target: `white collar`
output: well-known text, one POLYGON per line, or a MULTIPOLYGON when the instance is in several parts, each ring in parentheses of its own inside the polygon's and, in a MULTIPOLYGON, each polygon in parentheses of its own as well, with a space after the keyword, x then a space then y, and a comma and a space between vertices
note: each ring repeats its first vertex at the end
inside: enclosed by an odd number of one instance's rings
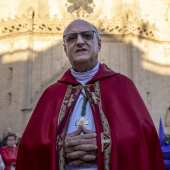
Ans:
POLYGON ((91 79, 92 79, 95 74, 96 74, 99 69, 99 61, 93 69, 86 72, 78 72, 74 71, 71 67, 70 69, 71 73, 78 82, 84 85, 85 84, 91 79))

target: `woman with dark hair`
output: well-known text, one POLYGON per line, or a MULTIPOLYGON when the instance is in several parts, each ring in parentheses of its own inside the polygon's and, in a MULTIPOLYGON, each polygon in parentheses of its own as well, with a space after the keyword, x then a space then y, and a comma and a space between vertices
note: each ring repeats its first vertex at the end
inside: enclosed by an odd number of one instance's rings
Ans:
POLYGON ((17 155, 18 149, 16 146, 16 135, 13 133, 9 133, 6 138, 6 146, 1 148, 0 151, 0 153, 5 164, 5 170, 14 170, 15 168, 17 155))

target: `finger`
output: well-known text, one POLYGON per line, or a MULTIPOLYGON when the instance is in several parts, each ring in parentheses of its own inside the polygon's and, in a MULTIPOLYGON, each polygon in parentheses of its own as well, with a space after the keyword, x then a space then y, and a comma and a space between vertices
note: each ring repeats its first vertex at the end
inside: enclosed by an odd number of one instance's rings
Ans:
POLYGON ((95 145, 89 144, 84 144, 80 145, 71 147, 65 147, 65 153, 70 153, 76 151, 84 151, 89 152, 93 154, 93 152, 94 152, 99 148, 95 145))
POLYGON ((85 144, 91 144, 96 145, 96 138, 89 138, 85 139, 84 137, 80 139, 78 139, 67 141, 66 146, 75 146, 85 144))
POLYGON ((86 139, 96 138, 97 134, 96 136, 96 133, 91 133, 89 134, 84 134, 71 137, 69 135, 69 138, 66 134, 66 139, 64 140, 68 141, 73 140, 86 139))
POLYGON ((83 156, 87 154, 87 152, 83 151, 76 151, 74 152, 69 153, 65 156, 69 159, 78 159, 83 156))
POLYGON ((71 153, 77 151, 83 151, 88 152, 89 155, 93 155, 97 156, 97 151, 98 147, 96 145, 92 145, 86 144, 88 145, 80 145, 72 147, 65 147, 65 152, 66 154, 71 153))
POLYGON ((75 146, 81 144, 95 144, 96 146, 96 134, 92 133, 94 134, 90 133, 92 134, 78 135, 80 136, 68 137, 66 135, 65 141, 65 145, 69 147, 70 146, 75 146), (91 140, 93 141, 88 141, 91 140))
POLYGON ((79 126, 77 130, 71 133, 66 135, 65 138, 65 142, 69 141, 70 139, 71 141, 74 136, 80 136, 81 132, 81 126, 79 126))
POLYGON ((90 130, 86 129, 83 125, 82 128, 81 128, 83 133, 85 134, 96 133, 95 131, 90 130))
POLYGON ((71 150, 78 151, 92 151, 97 150, 97 146, 96 145, 88 144, 81 144, 83 145, 79 145, 71 148, 73 149, 71 150))
POLYGON ((79 159, 85 162, 92 161, 96 159, 96 156, 94 155, 89 155, 87 154, 83 156, 79 159))
POLYGON ((79 160, 74 160, 69 162, 69 165, 72 166, 78 166, 82 164, 83 162, 84 161, 77 159, 79 160))
POLYGON ((97 151, 96 150, 88 152, 89 155, 95 155, 97 158, 97 151))
POLYGON ((74 148, 75 147, 69 147, 65 146, 64 150, 66 154, 69 153, 76 151, 74 148))
POLYGON ((82 130, 82 126, 80 125, 79 125, 77 130, 69 134, 66 134, 71 137, 76 136, 81 134, 82 130))

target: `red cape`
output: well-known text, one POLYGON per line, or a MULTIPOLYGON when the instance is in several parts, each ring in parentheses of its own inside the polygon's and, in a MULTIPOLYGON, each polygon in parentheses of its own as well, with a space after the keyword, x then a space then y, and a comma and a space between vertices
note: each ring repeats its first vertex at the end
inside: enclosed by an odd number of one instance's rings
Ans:
MULTIPOLYGON (((96 128, 98 151, 98 170, 108 169, 115 170, 165 170, 164 166, 162 154, 156 130, 147 109, 134 84, 130 79, 120 74, 114 72, 103 63, 96 74, 87 84, 88 84, 85 88, 86 93, 92 108, 96 128)), ((72 76, 69 69, 59 81, 46 89, 40 99, 32 115, 24 133, 19 147, 16 170, 55 170, 64 169, 65 160, 64 157, 63 143, 69 117, 82 87, 72 76)))

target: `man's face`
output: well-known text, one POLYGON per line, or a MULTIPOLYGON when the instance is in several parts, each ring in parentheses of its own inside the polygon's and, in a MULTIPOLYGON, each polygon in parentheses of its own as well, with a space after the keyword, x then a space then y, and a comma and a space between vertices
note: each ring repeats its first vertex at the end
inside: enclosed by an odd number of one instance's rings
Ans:
POLYGON ((92 25, 85 21, 79 20, 75 20, 77 21, 73 21, 67 28, 64 34, 64 35, 72 33, 77 33, 81 33, 85 31, 95 31, 93 32, 92 32, 94 36, 92 39, 88 39, 84 38, 79 34, 75 40, 76 41, 71 42, 67 42, 65 37, 64 40, 64 49, 66 54, 69 59, 72 66, 75 71, 77 71, 82 72, 90 70, 97 64, 98 58, 98 52, 100 51, 101 43, 100 39, 97 38, 96 30, 95 29, 92 25))
POLYGON ((10 136, 8 137, 6 143, 7 141, 7 146, 13 147, 16 142, 15 138, 13 137, 15 136, 10 136))

